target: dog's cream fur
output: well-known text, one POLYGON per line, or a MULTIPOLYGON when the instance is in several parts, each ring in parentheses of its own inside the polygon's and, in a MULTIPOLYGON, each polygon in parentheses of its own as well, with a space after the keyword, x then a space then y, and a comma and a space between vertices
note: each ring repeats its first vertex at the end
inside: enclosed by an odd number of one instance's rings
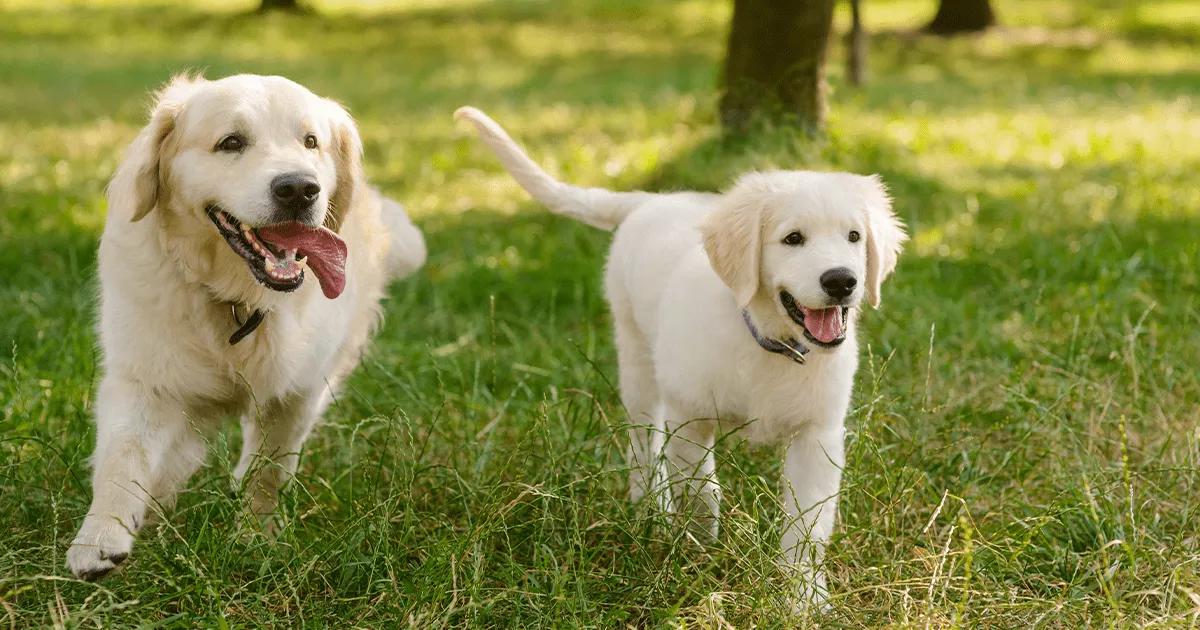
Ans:
POLYGON ((649 491, 666 510, 679 510, 684 499, 700 510, 704 533, 715 536, 720 497, 712 448, 718 432, 737 431, 753 442, 787 442, 782 493, 789 522, 783 534, 784 564, 801 578, 800 603, 825 597, 825 578, 819 566, 834 523, 843 458, 844 423, 858 360, 853 321, 863 298, 878 307, 881 283, 892 272, 906 235, 878 178, 839 173, 795 172, 750 173, 725 194, 676 193, 660 195, 577 188, 554 180, 530 160, 496 123, 474 108, 462 108, 455 115, 470 122, 519 183, 551 210, 605 229, 616 229, 606 269, 606 291, 613 313, 622 399, 631 419, 631 496, 636 500, 649 491), (831 268, 847 268, 860 281, 845 303, 851 307, 845 341, 835 348, 814 347, 803 366, 760 348, 741 316, 744 308, 763 334, 776 338, 803 338, 779 301, 780 290, 788 291, 799 305, 820 309, 829 303, 818 278, 831 268), (801 231, 808 239, 801 247, 780 243, 792 231, 801 231), (861 241, 847 239, 850 231, 861 232, 861 241))
POLYGON ((205 459, 206 434, 225 416, 240 415, 245 440, 235 475, 244 483, 253 511, 269 520, 279 490, 295 471, 300 448, 340 384, 357 363, 377 319, 387 281, 413 272, 425 261, 425 241, 399 205, 368 187, 361 169, 361 142, 352 119, 341 107, 284 78, 241 75, 214 81, 180 76, 159 92, 149 121, 128 150, 108 189, 109 211, 99 251, 100 304, 99 331, 104 368, 95 404, 97 429, 92 504, 66 558, 74 575, 96 579, 111 570, 130 553, 133 539, 150 513, 173 502, 174 495, 205 459), (322 189, 315 205, 322 221, 348 244, 345 291, 334 300, 326 299, 312 275, 293 293, 275 292, 255 282, 244 260, 231 250, 204 212, 214 202, 249 227, 270 222, 269 183, 277 174, 297 171, 315 175, 322 189), (267 312, 263 325, 235 346, 227 341, 236 327, 230 307, 235 304, 242 318, 255 308, 267 312), (221 137, 235 130, 253 139, 237 158, 212 150, 221 137), (320 148, 304 147, 306 133, 315 134, 320 148))

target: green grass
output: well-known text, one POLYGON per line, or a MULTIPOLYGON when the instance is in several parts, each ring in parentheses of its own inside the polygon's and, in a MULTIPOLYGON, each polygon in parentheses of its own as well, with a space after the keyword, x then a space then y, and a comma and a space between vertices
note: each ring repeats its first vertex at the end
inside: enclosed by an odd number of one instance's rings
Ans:
POLYGON ((750 167, 829 168, 882 173, 915 237, 877 310, 865 316, 863 362, 851 414, 841 516, 828 559, 833 608, 801 622, 829 627, 987 627, 1187 626, 1200 614, 1200 191, 1199 10, 1188 0, 997 3, 1008 29, 978 38, 930 41, 901 33, 930 17, 932 1, 867 1, 872 84, 856 91, 841 80, 842 48, 833 49, 829 137, 811 142, 786 129, 766 129, 747 142, 722 141, 715 123, 715 86, 729 6, 724 0, 438 1, 323 4, 319 16, 246 16, 247 2, 224 2, 207 11, 176 5, 94 2, 62 5, 12 0, 0 19, 0 383, 0 626, 648 627, 789 626, 780 595, 788 586, 775 568, 778 453, 729 443, 720 456, 727 491, 720 542, 698 549, 660 519, 626 506, 614 354, 599 279, 608 235, 545 213, 529 201, 449 115, 459 104, 478 104, 504 122, 553 171, 576 182, 623 187, 719 189, 750 167), (142 535, 125 570, 99 585, 73 581, 63 567, 65 549, 87 507, 96 353, 92 327, 96 239, 104 216, 103 187, 143 118, 148 91, 183 69, 284 74, 349 105, 361 122, 370 176, 411 210, 430 239, 430 264, 391 292, 385 323, 371 352, 305 451, 299 479, 283 500, 286 528, 274 543, 254 535, 229 487, 237 423, 213 440, 210 460, 166 522, 142 535))

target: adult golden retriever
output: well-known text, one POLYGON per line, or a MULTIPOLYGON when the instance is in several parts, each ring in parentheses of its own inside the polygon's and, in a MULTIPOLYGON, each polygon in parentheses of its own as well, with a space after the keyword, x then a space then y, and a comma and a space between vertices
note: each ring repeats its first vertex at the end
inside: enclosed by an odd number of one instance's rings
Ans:
POLYGON ((252 511, 270 521, 279 489, 295 472, 300 448, 346 375, 356 366, 379 315, 379 304, 389 281, 419 269, 426 257, 425 243, 400 206, 367 186, 361 167, 361 137, 345 109, 282 77, 240 75, 217 80, 178 76, 159 92, 149 122, 130 146, 108 189, 109 211, 99 250, 100 308, 98 327, 104 366, 95 405, 97 432, 91 506, 66 556, 70 571, 84 579, 101 578, 126 559, 149 510, 172 504, 174 495, 205 460, 206 433, 227 416, 240 415, 245 440, 235 473, 246 489, 252 511))

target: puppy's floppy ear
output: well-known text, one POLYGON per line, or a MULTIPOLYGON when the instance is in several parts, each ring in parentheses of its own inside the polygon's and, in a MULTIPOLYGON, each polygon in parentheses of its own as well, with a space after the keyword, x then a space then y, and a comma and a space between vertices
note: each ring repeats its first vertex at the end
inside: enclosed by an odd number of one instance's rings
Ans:
POLYGON ((739 190, 739 186, 725 196, 720 205, 706 219, 700 228, 706 253, 713 268, 721 279, 732 291, 739 307, 746 307, 758 290, 760 282, 762 216, 761 201, 748 192, 739 190))
POLYGON ((866 219, 866 247, 867 253, 866 276, 866 290, 869 303, 878 309, 881 299, 881 284, 894 270, 904 242, 908 239, 903 224, 892 210, 891 200, 881 179, 876 175, 870 176, 856 176, 863 200, 866 219))
POLYGON ((159 198, 161 147, 174 130, 176 120, 186 100, 205 79, 189 75, 177 75, 164 87, 156 93, 148 124, 144 127, 126 151, 123 161, 118 167, 107 189, 110 212, 127 212, 131 221, 138 221, 148 214, 157 204, 159 198))
POLYGON ((331 199, 331 204, 325 222, 326 227, 334 231, 338 230, 347 212, 352 208, 355 195, 364 184, 362 159, 363 151, 362 142, 356 125, 347 110, 332 100, 325 99, 325 104, 331 112, 332 128, 332 147, 336 168, 336 188, 331 199))

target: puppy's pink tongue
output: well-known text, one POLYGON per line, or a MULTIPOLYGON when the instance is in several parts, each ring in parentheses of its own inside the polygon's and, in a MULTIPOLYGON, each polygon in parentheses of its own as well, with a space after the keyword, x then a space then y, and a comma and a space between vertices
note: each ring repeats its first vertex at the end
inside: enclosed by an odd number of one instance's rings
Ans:
POLYGON ((801 306, 804 316, 804 326, 815 339, 824 343, 831 343, 841 336, 843 327, 841 307, 833 307, 822 309, 811 309, 801 306))
POLYGON ((308 265, 317 277, 324 294, 328 299, 334 299, 341 294, 345 286, 345 265, 348 251, 345 242, 335 233, 323 227, 312 228, 297 222, 288 222, 259 228, 257 231, 260 237, 279 249, 287 250, 294 249, 307 258, 308 265))

